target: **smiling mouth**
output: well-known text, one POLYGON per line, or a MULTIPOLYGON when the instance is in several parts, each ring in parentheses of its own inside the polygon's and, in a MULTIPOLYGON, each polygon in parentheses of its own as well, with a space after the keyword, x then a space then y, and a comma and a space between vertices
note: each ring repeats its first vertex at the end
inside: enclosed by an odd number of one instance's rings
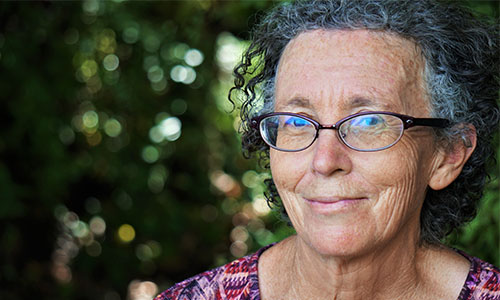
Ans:
POLYGON ((369 200, 366 198, 334 197, 332 198, 311 198, 313 199, 304 198, 309 207, 316 213, 320 214, 325 215, 336 213, 348 210, 356 207, 357 205, 365 200, 369 200))

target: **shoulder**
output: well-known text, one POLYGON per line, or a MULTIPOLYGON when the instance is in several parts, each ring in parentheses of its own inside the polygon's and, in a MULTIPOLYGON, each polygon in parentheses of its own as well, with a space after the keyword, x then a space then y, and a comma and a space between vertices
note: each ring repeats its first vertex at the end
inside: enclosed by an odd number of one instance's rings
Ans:
POLYGON ((478 258, 469 255, 461 251, 457 251, 467 258, 471 263, 469 272, 459 298, 461 300, 500 300, 500 269, 493 265, 478 258))
POLYGON ((259 292, 258 283, 258 260, 263 251, 272 245, 270 245, 260 250, 254 254, 244 257, 222 266, 202 273, 178 283, 173 286, 156 297, 155 300, 197 300, 242 299, 258 299, 259 292))

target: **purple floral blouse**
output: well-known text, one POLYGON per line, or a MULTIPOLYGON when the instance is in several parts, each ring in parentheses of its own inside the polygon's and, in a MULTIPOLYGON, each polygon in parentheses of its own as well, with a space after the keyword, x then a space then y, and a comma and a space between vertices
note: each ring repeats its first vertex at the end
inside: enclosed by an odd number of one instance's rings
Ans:
MULTIPOLYGON (((241 258, 223 266, 217 268, 200 274, 176 284, 156 297, 154 300, 260 300, 258 277, 258 259, 263 252, 273 245, 273 243, 261 249, 254 254, 241 258)), ((457 300, 500 300, 500 269, 475 257, 470 256, 462 251, 457 251, 471 262, 471 266, 467 277, 463 287, 457 300)))

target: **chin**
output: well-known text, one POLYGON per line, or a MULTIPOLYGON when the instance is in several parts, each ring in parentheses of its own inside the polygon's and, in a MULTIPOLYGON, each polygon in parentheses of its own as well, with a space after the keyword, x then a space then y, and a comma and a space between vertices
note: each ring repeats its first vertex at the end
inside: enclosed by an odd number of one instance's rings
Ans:
POLYGON ((307 245, 323 256, 338 257, 350 257, 362 255, 373 249, 373 243, 368 240, 370 235, 365 232, 353 228, 339 227, 332 227, 334 228, 317 229, 311 232, 298 232, 299 238, 303 240, 307 245))

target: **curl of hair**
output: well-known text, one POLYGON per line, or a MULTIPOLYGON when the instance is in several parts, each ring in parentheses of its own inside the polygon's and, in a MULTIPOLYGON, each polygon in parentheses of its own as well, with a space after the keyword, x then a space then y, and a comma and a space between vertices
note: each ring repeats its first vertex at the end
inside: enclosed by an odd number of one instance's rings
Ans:
MULTIPOLYGON (((451 143, 464 137, 468 128, 459 124, 471 124, 476 128, 477 146, 458 178, 443 190, 428 190, 420 216, 420 242, 435 244, 452 231, 474 218, 487 178, 486 165, 493 155, 492 137, 498 126, 500 114, 497 102, 499 87, 499 39, 498 22, 481 22, 471 12, 455 3, 430 0, 323 0, 318 1, 299 1, 279 5, 270 11, 253 31, 251 44, 243 55, 241 62, 234 70, 235 82, 229 94, 229 101, 236 101, 234 91, 241 96, 241 125, 243 152, 246 158, 256 154, 268 168, 269 148, 262 140, 258 132, 249 125, 253 117, 274 110, 274 83, 280 57, 288 43, 300 33, 317 29, 336 30, 346 30, 365 29, 390 33, 412 41, 419 47, 425 61, 424 74, 427 90, 431 100, 432 116, 449 119, 455 126, 437 133, 438 138, 451 143)), ((266 195, 269 201, 287 216, 271 178, 266 184, 268 188, 266 195)))

